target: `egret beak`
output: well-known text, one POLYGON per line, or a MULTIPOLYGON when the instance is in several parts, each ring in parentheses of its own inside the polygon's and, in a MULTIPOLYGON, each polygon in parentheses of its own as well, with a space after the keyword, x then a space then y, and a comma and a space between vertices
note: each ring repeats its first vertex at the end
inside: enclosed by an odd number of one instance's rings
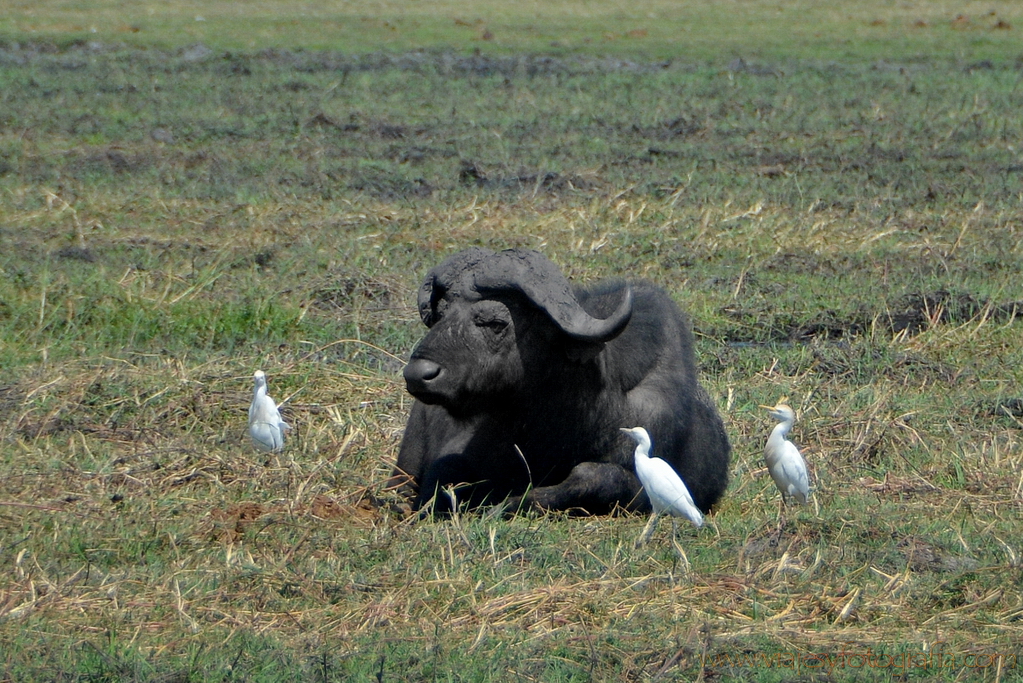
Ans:
POLYGON ((788 397, 783 395, 780 400, 773 406, 759 405, 760 408, 768 410, 775 410, 781 405, 787 403, 788 397))

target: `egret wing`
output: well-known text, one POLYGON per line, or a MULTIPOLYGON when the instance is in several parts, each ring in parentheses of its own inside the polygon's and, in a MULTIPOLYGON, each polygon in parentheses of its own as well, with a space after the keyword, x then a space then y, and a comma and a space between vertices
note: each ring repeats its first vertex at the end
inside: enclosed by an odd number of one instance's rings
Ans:
POLYGON ((673 515, 689 518, 697 528, 703 524, 703 515, 696 506, 688 489, 683 481, 671 465, 662 459, 658 458, 650 458, 647 468, 650 473, 651 481, 650 486, 644 479, 644 485, 650 498, 657 512, 668 512, 673 515))
POLYGON ((278 408, 272 398, 266 395, 262 395, 255 398, 250 409, 250 421, 266 422, 268 423, 277 424, 282 421, 278 408))
POLYGON ((249 430, 252 438, 260 450, 277 451, 283 447, 283 431, 291 427, 282 420, 278 408, 272 398, 264 394, 257 394, 250 407, 249 414, 249 430))
POLYGON ((809 492, 809 479, 805 461, 796 447, 790 442, 785 442, 785 447, 778 463, 781 475, 784 479, 784 486, 780 486, 789 496, 793 496, 803 504, 807 504, 809 492))
POLYGON ((280 450, 283 446, 283 435, 281 429, 277 425, 265 422, 254 422, 249 425, 250 435, 258 449, 269 452, 280 450))

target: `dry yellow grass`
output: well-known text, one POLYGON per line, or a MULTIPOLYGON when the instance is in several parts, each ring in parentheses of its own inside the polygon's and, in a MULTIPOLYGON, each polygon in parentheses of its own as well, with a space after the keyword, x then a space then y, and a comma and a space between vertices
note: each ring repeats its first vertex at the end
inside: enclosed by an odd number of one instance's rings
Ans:
MULTIPOLYGON (((863 673, 834 663, 839 654, 945 652, 961 657, 954 666, 909 671, 942 679, 1018 680, 1006 657, 977 672, 962 656, 1013 653, 1023 635, 1019 515, 1023 501, 1019 321, 1009 303, 1023 299, 1013 57, 969 71, 940 57, 907 72, 864 66, 757 73, 735 69, 620 71, 579 77, 572 64, 532 76, 484 65, 443 79, 421 63, 342 76, 328 55, 233 55, 188 62, 184 53, 122 52, 84 45, 12 66, 16 124, 0 131, 4 159, 0 267, 3 378, 0 389, 0 672, 16 680, 677 680, 826 678, 811 666, 777 675, 782 657, 831 654, 831 680, 858 680, 863 673), (446 255, 473 244, 540 248, 576 280, 643 276, 665 287, 694 318, 704 381, 725 415, 734 450, 731 486, 703 532, 681 531, 675 546, 665 525, 643 551, 632 544, 646 520, 638 517, 502 516, 489 511, 418 521, 386 486, 410 404, 398 370, 422 330, 413 300, 421 276, 446 255), (789 509, 779 525, 776 493, 760 455, 771 424, 755 406, 788 395, 800 418, 792 436, 807 456, 816 488, 814 506, 789 509), (257 454, 244 433, 253 371, 264 368, 293 430, 281 455, 257 454), (156 128, 172 130, 175 143, 153 137, 156 128)), ((963 30, 981 43, 1015 32, 985 26, 1014 9, 995 5, 963 30)), ((947 5, 867 4, 854 12, 966 12, 947 5)), ((198 23, 193 4, 154 8, 216 31, 218 4, 198 23)), ((897 29, 892 14, 855 23, 877 36, 897 29)), ((624 31, 635 29, 605 5, 585 5, 624 31)))
MULTIPOLYGON (((1003 652, 1021 633, 1019 591, 1001 576, 1021 571, 1016 527, 1023 485, 1023 448, 1015 422, 993 431, 984 416, 942 413, 956 402, 926 395, 943 380, 944 352, 1004 345, 1015 323, 980 319, 889 341, 879 329, 867 346, 923 364, 908 374, 875 359, 857 357, 859 345, 766 351, 716 350, 735 361, 704 376, 726 413, 735 451, 733 483, 706 533, 682 535, 691 568, 686 570, 663 528, 648 552, 631 548, 645 519, 545 517, 507 520, 478 513, 435 522, 405 518, 400 500, 384 489, 409 405, 397 373, 368 371, 355 354, 340 362, 332 352, 392 354, 357 340, 200 360, 143 355, 44 363, 4 390, 8 474, 0 487, 0 514, 11 571, 0 596, 0 619, 7 630, 26 623, 56 639, 76 642, 111 629, 148 657, 173 662, 198 645, 229 653, 236 632, 273 639, 295 650, 327 648, 338 661, 371 658, 393 638, 474 658, 501 642, 548 654, 556 642, 566 660, 644 678, 759 670, 767 664, 728 664, 751 648, 774 655, 910 650, 945 642, 957 654, 1003 652), (795 434, 811 465, 817 508, 793 510, 780 530, 774 523, 776 493, 763 467, 759 450, 770 426, 751 406, 785 393, 801 416, 795 434), (283 454, 266 457, 250 449, 243 430, 253 365, 268 371, 287 419, 296 427, 283 454)), ((421 236, 439 254, 456 247, 484 224, 495 242, 508 237, 559 255, 580 279, 593 273, 587 259, 619 244, 645 213, 663 216, 656 233, 680 240, 673 203, 623 195, 572 207, 482 201, 418 214, 421 236)), ((770 245, 752 263, 798 249, 807 237, 784 210, 765 206, 706 208, 690 242, 713 254, 720 240, 771 233, 770 245)), ((849 253, 887 239, 893 251, 970 249, 974 237, 955 228, 922 244, 916 233, 865 233, 844 218, 817 216, 820 254, 849 253)), ((381 278, 402 294, 386 312, 361 311, 364 321, 395 315, 407 325, 417 325, 410 298, 416 274, 385 274, 381 278)), ((278 211, 265 212, 274 240, 296 238, 319 218, 273 221, 278 211)), ((401 209, 363 206, 351 214, 387 223, 404 220, 401 209)), ((152 285, 137 284, 139 297, 166 290, 152 273, 152 285)), ((235 239, 221 232, 223 255, 239 250, 235 239)), ((684 300, 702 296, 690 284, 677 283, 684 300)), ((366 248, 383 247, 385 237, 367 233, 366 248)), ((979 378, 954 380, 962 397, 979 378)))

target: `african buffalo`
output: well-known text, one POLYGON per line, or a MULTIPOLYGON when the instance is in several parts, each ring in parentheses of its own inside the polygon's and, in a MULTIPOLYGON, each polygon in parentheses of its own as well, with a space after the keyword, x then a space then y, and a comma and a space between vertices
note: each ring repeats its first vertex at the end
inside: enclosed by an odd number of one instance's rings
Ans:
POLYGON ((587 288, 574 288, 554 264, 538 252, 518 248, 499 252, 473 247, 451 256, 428 273, 418 293, 419 312, 429 331, 414 350, 404 372, 408 391, 415 397, 391 482, 422 508, 434 499, 438 511, 450 505, 449 496, 436 493, 454 487, 458 502, 474 506, 510 498, 510 505, 606 514, 617 507, 646 512, 651 506, 634 471, 633 444, 618 428, 642 426, 651 434, 654 454, 668 461, 685 480, 698 507, 707 512, 726 488, 730 447, 721 419, 711 398, 698 382, 692 335, 686 318, 663 290, 647 282, 606 281, 587 288))

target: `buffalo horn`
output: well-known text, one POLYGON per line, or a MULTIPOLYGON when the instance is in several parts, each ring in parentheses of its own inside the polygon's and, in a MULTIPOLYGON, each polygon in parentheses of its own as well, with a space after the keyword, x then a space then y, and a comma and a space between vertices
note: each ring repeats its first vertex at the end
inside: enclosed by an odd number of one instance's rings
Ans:
POLYGON ((510 289, 519 290, 547 314, 569 336, 578 340, 590 342, 605 342, 617 336, 629 321, 632 313, 632 290, 626 285, 623 289, 622 301, 614 312, 606 319, 594 318, 585 311, 573 294, 568 280, 552 262, 538 252, 521 249, 511 249, 497 253, 478 264, 474 276, 474 284, 477 291, 510 289))

